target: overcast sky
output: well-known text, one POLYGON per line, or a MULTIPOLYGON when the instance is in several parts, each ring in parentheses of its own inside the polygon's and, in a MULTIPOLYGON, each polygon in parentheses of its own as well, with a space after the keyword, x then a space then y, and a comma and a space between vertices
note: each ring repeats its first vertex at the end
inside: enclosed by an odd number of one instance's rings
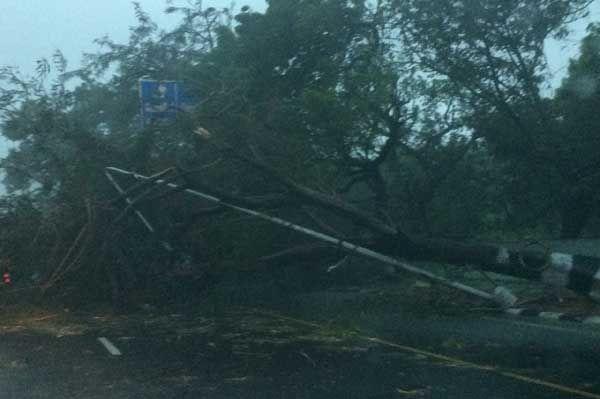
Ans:
MULTIPOLYGON (((107 35, 117 42, 126 42, 129 34, 129 27, 135 24, 135 18, 131 1, 127 0, 0 0, 0 65, 9 65, 18 67, 22 72, 31 73, 35 70, 35 61, 43 56, 49 58, 56 49, 60 49, 69 61, 71 67, 75 68, 79 65, 82 53, 95 51, 94 39, 107 35)), ((589 18, 572 26, 574 33, 568 41, 561 43, 548 43, 547 52, 551 70, 555 73, 553 81, 556 86, 564 75, 569 58, 576 55, 579 40, 583 37, 587 24, 592 21, 600 21, 600 6, 596 0, 589 18)), ((161 27, 169 28, 177 21, 177 17, 164 14, 166 4, 165 0, 140 0, 141 5, 161 27)), ((236 0, 237 7, 248 5, 259 12, 265 9, 265 0, 236 0)), ((204 6, 227 7, 231 5, 230 0, 204 0, 204 6)), ((0 157, 5 152, 0 144, 0 157)))
MULTIPOLYGON (((97 49, 93 42, 97 38, 107 35, 117 42, 127 42, 130 27, 136 23, 132 2, 128 0, 0 0, 0 65, 18 66, 23 72, 32 73, 35 69, 35 61, 42 57, 50 57, 56 49, 60 49, 69 61, 71 67, 78 67, 82 52, 91 52, 97 49)), ((167 15, 163 12, 167 5, 165 0, 139 0, 142 6, 161 27, 172 27, 178 19, 177 15, 167 15)), ((236 0, 237 8, 247 4, 257 11, 263 11, 266 5, 265 0, 236 0)), ((204 0, 204 7, 214 6, 219 8, 228 7, 233 3, 229 0, 204 0)), ((185 4, 185 1, 176 1, 175 4, 185 4)))

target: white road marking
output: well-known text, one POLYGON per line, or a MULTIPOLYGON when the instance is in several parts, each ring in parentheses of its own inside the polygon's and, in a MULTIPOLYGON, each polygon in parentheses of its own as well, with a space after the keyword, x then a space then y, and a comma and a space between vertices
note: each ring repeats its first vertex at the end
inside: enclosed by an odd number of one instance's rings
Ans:
POLYGON ((104 337, 99 337, 98 340, 107 350, 111 355, 115 356, 119 356, 122 354, 120 350, 106 338, 104 337))

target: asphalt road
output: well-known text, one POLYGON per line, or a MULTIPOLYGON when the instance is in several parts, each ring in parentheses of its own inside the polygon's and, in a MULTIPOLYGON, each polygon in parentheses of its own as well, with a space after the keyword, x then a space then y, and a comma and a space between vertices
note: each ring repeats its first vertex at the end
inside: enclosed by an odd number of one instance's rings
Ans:
POLYGON ((416 318, 393 314, 363 314, 351 328, 312 318, 308 314, 244 308, 209 316, 191 313, 155 312, 120 318, 95 314, 71 315, 64 327, 50 329, 33 326, 17 330, 8 329, 0 335, 0 398, 275 398, 578 398, 600 398, 600 329, 594 327, 488 316, 473 318, 439 317, 416 318), (105 336, 123 353, 114 357, 98 341, 99 336, 105 336), (69 331, 69 323, 81 327, 69 331))

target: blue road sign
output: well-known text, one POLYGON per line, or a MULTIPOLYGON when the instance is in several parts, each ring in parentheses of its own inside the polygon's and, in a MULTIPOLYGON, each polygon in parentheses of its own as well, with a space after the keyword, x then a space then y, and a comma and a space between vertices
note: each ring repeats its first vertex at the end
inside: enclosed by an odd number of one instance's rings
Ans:
POLYGON ((139 90, 141 106, 141 116, 143 125, 145 126, 155 121, 173 121, 178 112, 189 110, 193 103, 193 99, 185 93, 181 82, 175 81, 163 81, 144 79, 140 79, 139 84, 139 90))

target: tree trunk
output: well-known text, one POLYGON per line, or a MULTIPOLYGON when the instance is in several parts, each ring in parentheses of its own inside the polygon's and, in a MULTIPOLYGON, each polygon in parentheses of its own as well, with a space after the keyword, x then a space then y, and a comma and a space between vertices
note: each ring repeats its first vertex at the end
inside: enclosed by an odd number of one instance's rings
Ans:
POLYGON ((589 195, 589 193, 581 192, 576 195, 567 197, 563 200, 563 204, 560 215, 561 219, 561 226, 560 239, 574 239, 580 237, 589 220, 592 216, 596 209, 596 204, 593 195, 589 195))
MULTIPOLYGON (((528 249, 517 251, 494 245, 469 244, 444 240, 423 239, 410 237, 395 226, 391 226, 348 203, 308 188, 276 174, 268 166, 258 165, 263 171, 283 182, 288 190, 288 195, 298 203, 310 204, 332 212, 369 232, 370 242, 353 242, 346 246, 338 240, 336 249, 347 248, 358 245, 364 249, 377 251, 387 256, 394 256, 412 260, 438 261, 459 266, 472 265, 480 269, 532 280, 542 280, 544 271, 548 269, 554 270, 564 275, 564 286, 580 294, 600 297, 600 258, 546 252, 528 249)), ((240 208, 233 194, 229 196, 232 202, 228 203, 218 198, 192 190, 184 191, 238 211, 256 216, 287 227, 294 226, 294 230, 301 231, 305 229, 292 223, 251 210, 240 208)), ((322 240, 329 243, 329 248, 321 247, 300 251, 294 254, 287 251, 279 255, 283 257, 292 255, 297 258, 314 256, 313 250, 322 254, 331 253, 332 243, 336 244, 336 236, 323 239, 324 235, 320 234, 322 240)), ((149 178, 130 172, 111 168, 111 170, 132 176, 140 181, 149 178)), ((262 260, 274 261, 273 257, 262 260)), ((164 184, 161 180, 154 184, 164 184)))

